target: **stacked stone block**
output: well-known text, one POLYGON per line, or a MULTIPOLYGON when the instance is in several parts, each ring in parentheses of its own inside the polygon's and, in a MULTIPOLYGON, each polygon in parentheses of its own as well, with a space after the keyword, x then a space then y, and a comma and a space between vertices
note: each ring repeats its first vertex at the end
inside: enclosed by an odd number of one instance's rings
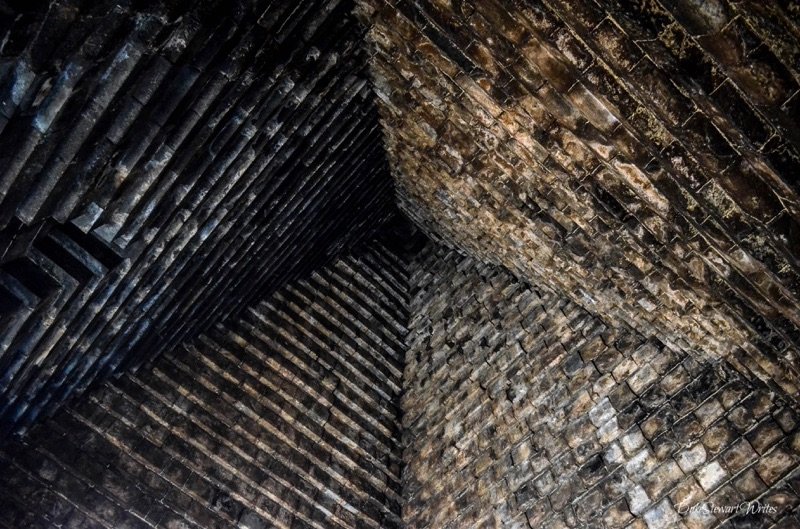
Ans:
POLYGON ((800 254, 800 113, 800 82, 797 7, 780 2, 696 1, 551 0, 516 2, 496 0, 364 0, 358 3, 373 47, 372 67, 388 152, 403 209, 429 232, 484 260, 502 264, 527 281, 560 290, 614 327, 627 325, 676 349, 693 349, 713 357, 728 357, 743 374, 753 375, 794 397, 800 388, 800 254))
POLYGON ((800 525, 800 432, 797 409, 792 402, 720 361, 698 361, 694 355, 671 348, 628 327, 611 328, 573 302, 545 288, 528 285, 501 268, 484 264, 450 249, 430 245, 414 267, 403 407, 405 525, 409 528, 622 528, 639 529, 732 527, 789 528, 800 525), (747 505, 765 511, 747 513, 747 505))
POLYGON ((400 479, 399 410, 407 285, 406 263, 384 244, 377 242, 301 281, 296 281, 250 309, 240 319, 216 327, 196 340, 161 356, 151 367, 107 383, 36 427, 22 441, 10 443, 0 454, 0 526, 7 529, 36 528, 157 528, 339 529, 400 527, 401 484, 400 479))
POLYGON ((233 314, 293 279, 329 262, 385 220, 393 195, 360 45, 363 31, 351 15, 352 4, 335 0, 281 1, 134 2, 68 0, 0 3, 0 437, 22 430, 105 376, 141 364, 233 314))
POLYGON ((358 0, 359 27, 349 1, 37 1, 0 4, 0 436, 20 431, 102 380, 106 382, 0 450, 0 527, 196 528, 707 528, 792 528, 800 526, 800 369, 800 246, 798 9, 790 3, 596 0, 358 0), (438 242, 426 245, 408 277, 403 245, 383 239, 322 269, 391 218, 393 196, 372 96, 377 96, 401 209, 438 242), (361 40, 368 29, 374 90, 368 85, 361 40))

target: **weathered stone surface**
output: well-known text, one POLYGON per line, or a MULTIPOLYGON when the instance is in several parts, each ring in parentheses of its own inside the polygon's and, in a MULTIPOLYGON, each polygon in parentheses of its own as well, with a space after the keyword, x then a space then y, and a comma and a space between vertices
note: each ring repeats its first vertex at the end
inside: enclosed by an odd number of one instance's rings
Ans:
POLYGON ((756 380, 749 380, 722 360, 697 360, 691 353, 665 345, 646 347, 650 340, 627 325, 610 329, 575 303, 545 287, 528 285, 498 266, 487 265, 450 248, 429 244, 412 267, 412 292, 402 405, 405 446, 403 490, 406 501, 402 516, 406 527, 514 527, 523 516, 531 528, 558 527, 742 527, 766 528, 792 517, 800 492, 789 476, 798 471, 800 455, 772 417, 791 403, 756 380), (573 384, 580 371, 589 370, 599 379, 595 362, 602 358, 612 372, 619 365, 631 363, 612 383, 608 396, 588 393, 588 383, 573 384), (773 498, 777 513, 745 517, 734 508, 743 502, 773 498), (734 425, 742 407, 761 419, 742 429, 734 425), (575 351, 586 351, 589 343, 594 350, 580 368, 576 368, 575 351), (620 418, 631 408, 639 409, 626 429, 619 428, 620 418), (610 396, 619 387, 625 387, 631 396, 621 401, 610 396), (726 513, 707 512, 708 504, 727 508, 726 513), (656 375, 640 376, 646 366, 656 375), (664 380, 669 380, 670 393, 664 392, 664 380), (753 441, 765 452, 755 451, 753 441))
POLYGON ((0 2, 0 438, 22 429, 111 373, 137 366, 251 304, 289 280, 322 265, 372 231, 388 214, 393 196, 360 44, 363 32, 351 14, 353 3, 332 0, 272 1, 135 2, 56 0, 28 2, 0 2))
POLYGON ((404 259, 378 240, 304 280, 291 283, 246 312, 242 318, 214 328, 196 340, 161 356, 152 366, 99 387, 32 430, 23 442, 11 442, 0 453, 0 527, 18 529, 65 527, 139 528, 346 529, 357 527, 381 529, 401 528, 400 396, 408 278, 404 259))
POLYGON ((132 1, 37 0, 0 2, 0 423, 3 432, 19 431, 102 379, 104 383, 0 450, 0 527, 197 528, 591 528, 794 528, 800 526, 800 436, 798 416, 800 325, 800 74, 798 8, 792 2, 565 0, 356 0, 338 0, 132 1), (425 244, 395 216, 392 200, 435 241, 425 244), (337 260, 383 225, 396 234, 337 260), (422 250, 411 263, 405 250, 422 250))
MULTIPOLYGON (((372 70, 389 156, 402 208, 432 236, 449 242, 484 261, 502 264, 521 278, 562 291, 613 329, 625 323, 675 349, 696 350, 698 354, 729 359, 737 369, 795 397, 800 389, 800 244, 795 244, 800 223, 800 127, 796 112, 800 98, 798 26, 795 7, 723 0, 712 2, 641 2, 546 0, 539 2, 396 0, 359 0, 372 48, 372 70)), ((656 374, 646 365, 631 384, 648 384, 656 374)))

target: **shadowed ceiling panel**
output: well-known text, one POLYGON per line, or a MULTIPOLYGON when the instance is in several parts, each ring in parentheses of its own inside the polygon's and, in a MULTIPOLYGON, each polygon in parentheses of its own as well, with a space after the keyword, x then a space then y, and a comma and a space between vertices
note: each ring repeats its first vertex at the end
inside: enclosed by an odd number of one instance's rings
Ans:
POLYGON ((339 253, 385 219, 392 194, 360 44, 362 34, 346 1, 93 2, 65 1, 0 3, 0 329, 0 422, 6 432, 18 430, 105 374, 145 361, 339 253))
POLYGON ((360 5, 374 49, 373 75, 402 208, 427 229, 484 259, 501 263, 527 280, 559 289, 613 325, 624 323, 671 346, 729 358, 736 365, 797 396, 800 337, 800 180, 800 74, 797 9, 773 3, 710 1, 543 0, 539 2, 394 0, 364 0, 360 5))

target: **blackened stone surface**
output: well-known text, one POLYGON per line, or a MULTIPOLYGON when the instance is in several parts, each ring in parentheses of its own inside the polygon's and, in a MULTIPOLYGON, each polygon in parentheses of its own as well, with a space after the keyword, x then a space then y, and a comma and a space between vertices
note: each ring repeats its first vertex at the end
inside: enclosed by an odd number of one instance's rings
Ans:
POLYGON ((378 240, 305 279, 292 283, 245 312, 241 318, 218 326, 195 341, 163 354, 153 365, 86 393, 78 404, 66 406, 52 418, 35 426, 22 442, 9 443, 0 455, 0 527, 9 529, 61 527, 118 529, 133 528, 351 529, 357 527, 380 529, 400 528, 401 472, 399 413, 408 283, 406 260, 378 240))
POLYGON ((267 294, 286 282, 327 262, 377 227, 388 214, 392 193, 360 45, 362 35, 348 0, 163 2, 65 1, 0 3, 0 429, 4 435, 22 429, 105 376, 157 356, 267 294))

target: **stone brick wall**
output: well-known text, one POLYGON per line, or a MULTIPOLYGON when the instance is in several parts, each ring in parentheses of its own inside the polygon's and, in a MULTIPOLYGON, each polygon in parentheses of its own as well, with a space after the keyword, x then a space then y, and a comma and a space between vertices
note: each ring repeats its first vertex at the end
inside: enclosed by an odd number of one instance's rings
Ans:
POLYGON ((241 319, 207 333, 194 342, 163 355, 151 367, 110 382, 31 430, 24 442, 10 443, 0 454, 0 526, 5 529, 52 528, 231 528, 400 528, 400 494, 399 407, 407 284, 406 263, 380 242, 282 290, 246 312, 241 319))
POLYGON ((346 0, 294 0, 124 1, 49 0, 0 2, 0 436, 21 430, 110 373, 133 368, 242 309, 292 279, 322 265, 372 231, 387 215, 393 195, 361 46, 363 31, 351 15, 352 4, 346 0))
POLYGON ((751 373, 794 397, 800 388, 800 184, 800 47, 797 5, 790 2, 573 0, 504 1, 500 0, 360 0, 359 5, 373 48, 372 65, 388 152, 405 211, 427 229, 482 259, 505 265, 522 278, 560 290, 614 327, 628 325, 677 349, 695 349, 713 357, 726 356, 744 373, 751 373))
POLYGON ((749 381, 722 361, 705 361, 646 337, 628 326, 609 327, 570 300, 547 289, 523 283, 501 268, 487 265, 443 247, 429 245, 414 266, 404 393, 402 401, 404 437, 403 518, 407 528, 644 528, 771 527, 786 529, 800 526, 800 433, 796 406, 758 382, 749 381), (692 505, 732 506, 754 499, 776 510, 767 513, 711 514, 692 505))

